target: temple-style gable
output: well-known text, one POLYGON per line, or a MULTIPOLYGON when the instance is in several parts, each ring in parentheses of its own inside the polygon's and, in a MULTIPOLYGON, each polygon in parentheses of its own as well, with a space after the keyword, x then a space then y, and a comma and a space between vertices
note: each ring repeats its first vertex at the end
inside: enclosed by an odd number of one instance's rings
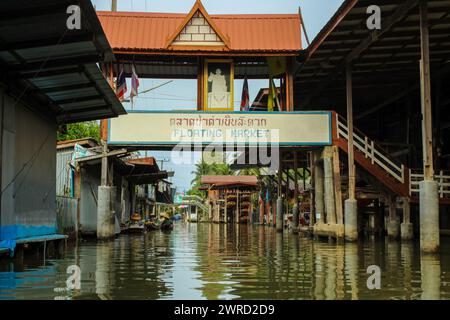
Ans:
POLYGON ((167 45, 167 47, 178 46, 209 46, 228 47, 228 39, 218 28, 211 18, 202 4, 201 1, 197 0, 189 13, 175 31, 169 38, 167 45))
POLYGON ((225 46, 225 44, 220 37, 211 26, 199 10, 198 10, 192 18, 172 43, 172 45, 191 45, 214 46, 225 46))

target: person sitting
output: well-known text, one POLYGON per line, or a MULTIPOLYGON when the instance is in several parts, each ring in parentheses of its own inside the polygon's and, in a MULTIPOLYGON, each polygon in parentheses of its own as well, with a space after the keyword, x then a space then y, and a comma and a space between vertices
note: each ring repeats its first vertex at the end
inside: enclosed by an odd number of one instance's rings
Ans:
POLYGON ((170 214, 167 212, 161 214, 161 220, 160 218, 161 223, 160 223, 162 231, 163 230, 169 230, 173 229, 173 223, 171 219, 170 214))

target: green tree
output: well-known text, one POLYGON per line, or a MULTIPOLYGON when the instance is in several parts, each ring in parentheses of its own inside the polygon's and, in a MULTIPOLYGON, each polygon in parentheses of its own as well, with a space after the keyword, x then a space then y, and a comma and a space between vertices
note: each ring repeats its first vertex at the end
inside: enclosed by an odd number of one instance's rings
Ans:
POLYGON ((82 122, 69 124, 62 126, 58 129, 57 136, 58 141, 70 140, 88 138, 92 138, 100 142, 100 125, 95 121, 89 121, 87 122, 82 122))
POLYGON ((235 175, 235 171, 233 171, 227 163, 209 163, 203 159, 203 155, 201 161, 196 164, 195 169, 191 174, 194 174, 194 178, 191 182, 192 188, 187 192, 189 196, 190 195, 196 195, 200 196, 204 199, 206 196, 206 191, 200 190, 201 184, 201 177, 207 175, 235 175))

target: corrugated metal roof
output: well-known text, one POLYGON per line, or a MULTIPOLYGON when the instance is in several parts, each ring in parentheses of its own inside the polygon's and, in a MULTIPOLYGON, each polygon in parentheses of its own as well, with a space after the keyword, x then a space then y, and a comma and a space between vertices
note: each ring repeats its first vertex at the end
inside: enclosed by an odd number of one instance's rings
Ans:
MULTIPOLYGON (((367 114, 366 111, 378 107, 380 97, 395 97, 406 88, 419 87, 419 62, 421 58, 420 41, 420 21, 418 1, 408 0, 389 1, 379 0, 346 0, 304 53, 303 60, 296 75, 296 85, 302 89, 296 91, 295 104, 298 109, 322 109, 326 106, 338 111, 340 106, 345 106, 345 66, 351 64, 354 88, 355 119, 367 114), (369 5, 378 5, 382 13, 382 30, 368 30, 366 23, 368 16, 366 10, 369 5), (359 87, 362 93, 357 96, 359 87)), ((450 65, 450 0, 428 0, 428 24, 429 30, 430 64, 433 74, 438 70, 450 65)))
POLYGON ((244 176, 246 175, 238 176, 219 176, 209 175, 207 176, 202 176, 201 179, 201 184, 219 185, 217 186, 236 185, 257 186, 258 181, 256 176, 244 176))
MULTIPOLYGON (((210 15, 211 18, 223 34, 230 38, 230 51, 277 52, 293 52, 301 50, 301 31, 300 16, 296 14, 266 14, 255 15, 244 14, 240 15, 210 15)), ((166 51, 168 39, 184 21, 186 14, 163 13, 110 12, 99 11, 97 13, 109 42, 115 51, 166 51)))
POLYGON ((55 119, 58 124, 113 117, 126 113, 97 65, 115 60, 112 51, 107 41, 90 0, 81 0, 77 1, 81 11, 81 30, 69 30, 66 23, 68 18, 67 7, 74 3, 70 0, 53 0, 25 1, 9 0, 0 2, 0 67, 4 82, 11 88, 10 95, 50 119, 55 119))

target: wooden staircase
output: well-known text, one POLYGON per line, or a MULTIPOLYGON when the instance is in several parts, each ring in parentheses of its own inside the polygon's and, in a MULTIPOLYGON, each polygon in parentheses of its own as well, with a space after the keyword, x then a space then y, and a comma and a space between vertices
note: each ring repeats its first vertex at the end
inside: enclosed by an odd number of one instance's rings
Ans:
MULTIPOLYGON (((419 192, 418 185, 419 181, 423 180, 423 172, 420 170, 411 170, 403 164, 394 159, 382 148, 360 131, 354 128, 353 139, 354 137, 354 157, 356 165, 362 168, 376 179, 388 190, 397 196, 408 198, 410 202, 418 202, 419 192)), ((348 127, 345 119, 334 113, 333 130, 333 145, 337 146, 346 153, 348 153, 348 127)), ((440 204, 450 205, 450 175, 441 171, 434 177, 438 183, 440 204)))

